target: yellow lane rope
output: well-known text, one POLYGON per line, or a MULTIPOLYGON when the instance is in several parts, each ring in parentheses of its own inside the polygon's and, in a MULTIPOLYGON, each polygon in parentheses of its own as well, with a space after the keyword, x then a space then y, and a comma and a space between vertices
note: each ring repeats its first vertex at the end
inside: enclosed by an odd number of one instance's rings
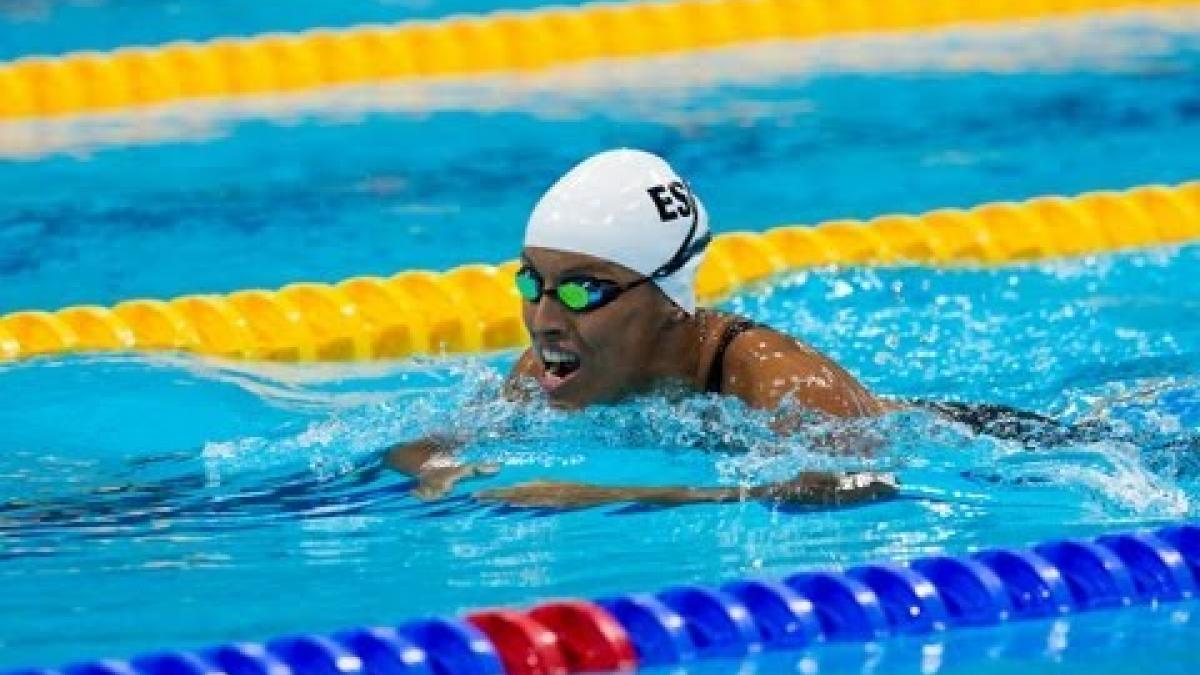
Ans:
MULTIPOLYGON (((442 273, 409 270, 390 277, 357 277, 334 284, 295 283, 278 290, 244 290, 225 295, 193 295, 166 301, 143 299, 125 301, 113 307, 77 306, 53 312, 23 311, 0 317, 0 360, 70 352, 170 350, 241 359, 299 361, 388 359, 418 354, 467 353, 518 347, 528 341, 520 320, 520 300, 511 281, 518 263, 513 260, 498 266, 467 265, 442 273)), ((743 287, 784 272, 825 265, 994 264, 1090 254, 1200 240, 1200 180, 1173 187, 1152 185, 1121 192, 1093 192, 1070 198, 1049 196, 1018 202, 989 203, 966 210, 944 208, 919 215, 886 215, 866 221, 838 220, 812 227, 784 225, 762 233, 736 232, 716 237, 698 274, 697 289, 702 303, 711 303, 743 287)))
POLYGON ((800 39, 856 33, 924 29, 964 23, 1030 19, 1091 11, 1193 5, 1200 0, 677 0, 665 2, 632 2, 455 17, 434 21, 312 30, 296 34, 270 34, 246 38, 222 38, 200 43, 182 41, 148 48, 124 48, 109 52, 82 52, 53 57, 28 57, 0 65, 0 119, 59 116, 208 97, 290 92, 343 84, 531 70, 600 58, 656 55, 776 39, 800 39))

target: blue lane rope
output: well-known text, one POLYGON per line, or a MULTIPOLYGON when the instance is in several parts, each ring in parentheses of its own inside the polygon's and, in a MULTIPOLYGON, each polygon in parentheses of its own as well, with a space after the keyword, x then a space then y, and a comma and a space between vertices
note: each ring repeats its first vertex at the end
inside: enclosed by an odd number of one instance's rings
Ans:
MULTIPOLYGON (((767 650, 803 650, 825 641, 873 641, 892 635, 932 633, 961 626, 996 625, 1007 621, 1044 618, 1098 609, 1194 599, 1200 577, 1200 525, 1181 524, 1158 529, 1080 539, 1051 540, 1027 549, 992 549, 961 556, 936 555, 902 563, 865 564, 842 571, 804 572, 779 581, 755 579, 730 582, 718 588, 694 585, 673 587, 656 594, 630 594, 599 599, 591 606, 608 614, 624 629, 641 666, 672 665, 706 658, 741 657, 767 650)), ((435 618, 407 623, 397 627, 356 628, 327 635, 296 635, 258 643, 229 644, 203 650, 164 652, 123 660, 101 660, 51 669, 16 670, 1 675, 467 675, 500 675, 508 662, 483 632, 464 620, 435 618)))

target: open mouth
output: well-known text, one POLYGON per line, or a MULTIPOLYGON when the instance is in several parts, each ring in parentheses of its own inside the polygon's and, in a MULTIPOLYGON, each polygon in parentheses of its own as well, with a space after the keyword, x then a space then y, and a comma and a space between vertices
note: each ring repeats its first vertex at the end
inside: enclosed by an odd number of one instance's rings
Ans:
POLYGON ((543 348, 538 351, 544 367, 544 375, 540 381, 543 389, 549 393, 561 386, 579 370, 581 363, 579 356, 573 353, 553 348, 543 348))

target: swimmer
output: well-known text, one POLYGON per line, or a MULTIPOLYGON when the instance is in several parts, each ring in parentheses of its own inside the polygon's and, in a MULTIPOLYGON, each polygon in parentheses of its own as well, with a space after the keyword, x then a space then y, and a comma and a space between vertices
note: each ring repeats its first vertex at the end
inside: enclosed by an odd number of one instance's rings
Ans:
MULTIPOLYGON (((532 344, 517 360, 504 389, 514 399, 533 381, 552 406, 571 410, 671 388, 737 397, 751 407, 775 412, 788 405, 838 418, 875 417, 898 407, 875 396, 831 359, 791 336, 737 316, 696 307, 695 277, 711 235, 706 210, 688 185, 663 159, 645 152, 623 149, 599 153, 576 166, 547 191, 530 215, 515 283, 523 300, 522 318, 532 344)), ((747 488, 601 486, 555 481, 538 481, 476 493, 476 499, 519 506, 573 508, 623 502, 663 505, 754 500, 821 506, 857 504, 894 496, 896 480, 885 474, 804 472, 790 480, 747 488)), ((460 480, 495 474, 496 465, 462 463, 453 458, 457 443, 448 435, 401 444, 387 451, 386 464, 418 481, 413 494, 424 499, 440 498, 460 480)), ((786 433, 788 424, 782 417, 778 431, 786 433)))

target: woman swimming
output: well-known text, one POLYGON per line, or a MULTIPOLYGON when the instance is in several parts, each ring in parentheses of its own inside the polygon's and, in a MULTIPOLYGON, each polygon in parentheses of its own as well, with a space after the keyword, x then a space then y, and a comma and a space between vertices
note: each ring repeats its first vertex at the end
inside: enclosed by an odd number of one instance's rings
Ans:
MULTIPOLYGON (((706 211, 685 182, 660 157, 624 148, 595 155, 568 172, 542 197, 529 218, 516 283, 523 300, 523 320, 532 344, 517 361, 505 389, 507 396, 519 397, 523 384, 534 380, 552 406, 571 410, 670 387, 735 396, 753 408, 776 410, 786 402, 836 417, 876 416, 895 407, 875 397, 850 374, 822 354, 786 334, 732 315, 696 308, 694 279, 711 236, 706 211)), ((752 488, 614 487, 543 481, 479 492, 475 498, 518 505, 574 507, 626 501, 667 504, 758 499, 818 505, 850 504, 893 496, 896 482, 889 475, 805 472, 791 480, 752 488)), ((417 479, 416 496, 427 499, 441 497, 459 480, 496 473, 498 466, 460 463, 453 458, 456 443, 450 437, 433 437, 398 445, 387 452, 386 461, 393 468, 417 479)))

